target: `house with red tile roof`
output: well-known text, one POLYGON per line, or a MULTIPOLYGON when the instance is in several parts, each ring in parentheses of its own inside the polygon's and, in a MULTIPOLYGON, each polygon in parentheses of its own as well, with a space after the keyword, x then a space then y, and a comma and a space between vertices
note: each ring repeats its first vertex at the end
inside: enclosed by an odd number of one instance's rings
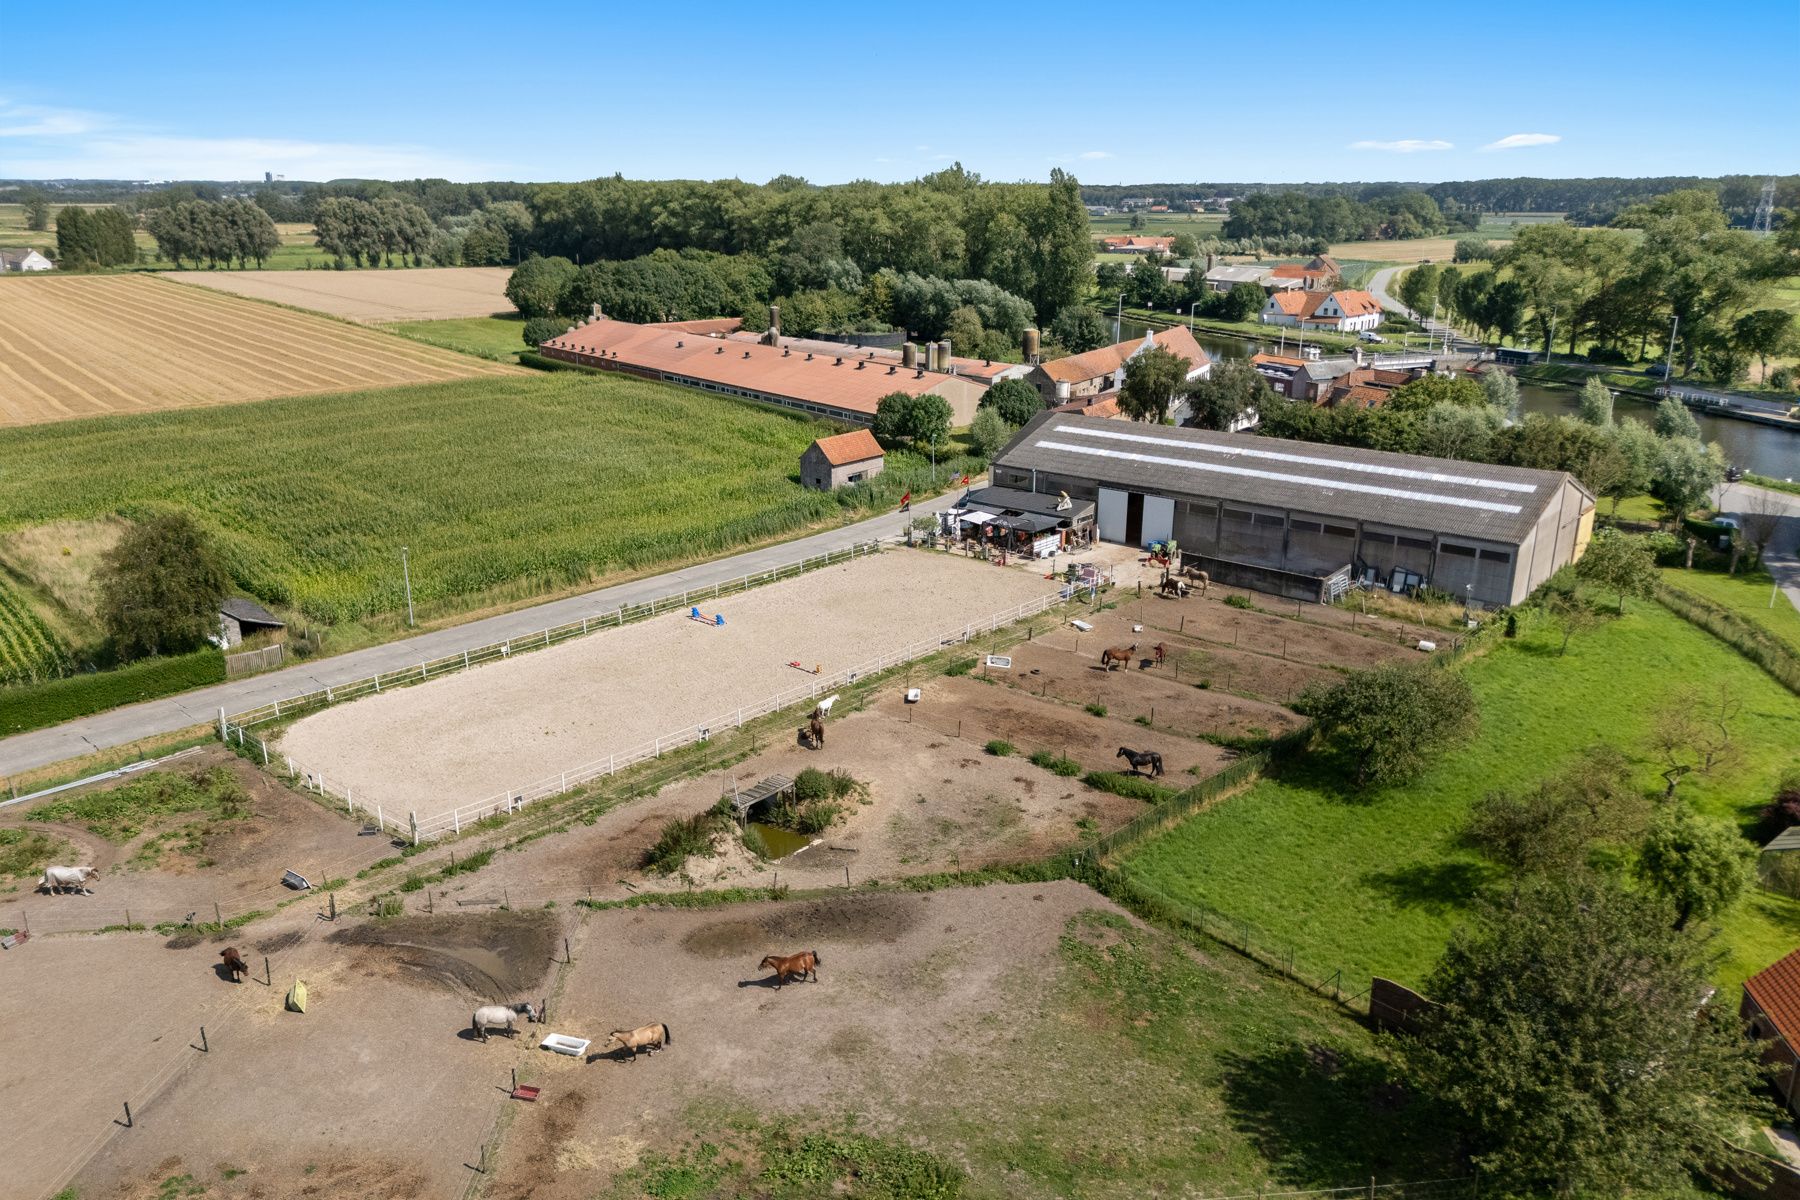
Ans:
POLYGON ((1261 323, 1324 329, 1340 332, 1357 332, 1376 329, 1382 319, 1382 308, 1372 295, 1364 290, 1318 291, 1309 290, 1297 292, 1279 292, 1270 296, 1260 315, 1261 323))
POLYGON ((1212 361, 1185 326, 1176 326, 1084 353, 1038 363, 1024 377, 1037 388, 1047 407, 1066 407, 1085 401, 1091 403, 1114 397, 1124 381, 1126 364, 1135 356, 1154 346, 1170 351, 1188 362, 1187 379, 1203 378, 1210 373, 1212 361))
POLYGON ((802 454, 800 461, 801 482, 804 487, 827 491, 861 482, 882 473, 886 456, 871 431, 866 428, 815 440, 802 454))
POLYGON ((1170 236, 1115 235, 1102 238, 1103 249, 1107 253, 1145 253, 1154 251, 1166 254, 1171 253, 1174 237, 1170 236))
POLYGON ((789 345, 771 345, 595 317, 541 344, 539 351, 547 357, 594 369, 615 371, 808 412, 855 424, 870 425, 880 398, 894 392, 939 395, 951 405, 953 426, 969 425, 987 385, 977 379, 902 365, 871 350, 835 345, 829 350, 808 350, 789 345))
POLYGON ((1764 1041, 1763 1060, 1775 1068, 1773 1083, 1789 1110, 1800 1114, 1796 1104, 1796 1091, 1800 1084, 1800 1016, 1800 948, 1744 981, 1740 1015, 1754 1037, 1764 1041))

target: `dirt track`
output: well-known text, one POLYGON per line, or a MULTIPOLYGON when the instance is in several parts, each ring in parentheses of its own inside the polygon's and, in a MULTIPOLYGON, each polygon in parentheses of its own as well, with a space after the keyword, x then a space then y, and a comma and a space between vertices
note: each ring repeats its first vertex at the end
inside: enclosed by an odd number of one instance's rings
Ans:
POLYGON ((168 273, 172 279, 250 298, 274 301, 368 323, 486 316, 515 311, 504 291, 511 269, 474 267, 329 271, 193 271, 168 273))
POLYGON ((431 682, 363 699, 304 718, 282 736, 281 751, 308 769, 349 786, 360 802, 416 811, 421 819, 619 753, 626 753, 699 722, 730 720, 734 711, 806 683, 812 676, 787 664, 819 665, 827 675, 1049 593, 1055 585, 1032 573, 914 551, 895 550, 752 590, 703 607, 724 614, 724 628, 696 622, 677 612, 431 682))

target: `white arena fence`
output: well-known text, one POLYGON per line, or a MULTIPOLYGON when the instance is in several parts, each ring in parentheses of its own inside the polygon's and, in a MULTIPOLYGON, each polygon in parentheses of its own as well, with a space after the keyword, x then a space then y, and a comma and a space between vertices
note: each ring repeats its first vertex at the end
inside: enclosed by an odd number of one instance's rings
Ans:
POLYGON ((489 816, 505 814, 641 763, 804 701, 813 701, 861 678, 967 642, 1044 611, 1071 597, 1076 589, 1066 585, 1049 594, 886 653, 857 666, 778 692, 764 701, 734 709, 652 740, 635 748, 596 759, 441 814, 419 818, 414 811, 387 813, 383 805, 357 798, 349 785, 270 749, 266 740, 250 732, 257 725, 500 659, 522 650, 537 649, 585 634, 689 607, 697 600, 727 594, 875 552, 881 543, 867 542, 709 587, 699 588, 437 660, 429 660, 411 668, 303 694, 231 716, 220 713, 221 738, 259 755, 265 767, 285 769, 287 776, 320 796, 343 801, 349 814, 361 813, 372 827, 415 844, 449 834, 489 816))

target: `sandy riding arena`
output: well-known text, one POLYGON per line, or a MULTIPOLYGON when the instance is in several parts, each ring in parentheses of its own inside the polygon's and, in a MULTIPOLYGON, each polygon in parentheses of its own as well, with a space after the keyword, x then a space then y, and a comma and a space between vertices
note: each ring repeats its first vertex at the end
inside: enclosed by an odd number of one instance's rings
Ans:
POLYGON ((252 401, 297 394, 353 390, 517 372, 517 368, 453 353, 379 332, 142 275, 41 277, 0 281, 0 426, 29 424, 91 416, 252 401))
POLYGON ((825 676, 859 667, 875 657, 1049 594, 1056 585, 1033 573, 915 551, 891 550, 869 558, 807 574, 703 606, 703 613, 724 615, 723 628, 674 613, 420 685, 366 698, 304 718, 282 736, 280 751, 337 786, 348 785, 360 803, 416 812, 420 820, 612 755, 628 753, 657 739, 806 683, 816 665, 825 676))
POLYGON ((306 308, 361 322, 390 322, 487 316, 515 311, 504 290, 511 268, 417 268, 404 270, 302 271, 193 271, 169 273, 173 279, 247 297, 306 308))

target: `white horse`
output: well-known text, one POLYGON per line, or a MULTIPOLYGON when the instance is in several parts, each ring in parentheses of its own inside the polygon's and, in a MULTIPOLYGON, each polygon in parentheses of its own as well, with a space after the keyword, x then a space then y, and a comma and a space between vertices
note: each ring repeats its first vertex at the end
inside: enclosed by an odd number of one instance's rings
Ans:
POLYGON ((56 894, 65 889, 73 889, 81 894, 93 894, 87 883, 91 879, 97 878, 100 872, 97 868, 91 867, 48 866, 45 870, 36 887, 56 894))
POLYGON ((537 1007, 528 1002, 512 1005, 489 1005, 478 1008, 472 1014, 471 1029, 482 1042, 488 1041, 488 1029, 503 1029, 509 1037, 516 1037, 517 1018, 522 1015, 530 1022, 542 1021, 542 1011, 537 1007))

